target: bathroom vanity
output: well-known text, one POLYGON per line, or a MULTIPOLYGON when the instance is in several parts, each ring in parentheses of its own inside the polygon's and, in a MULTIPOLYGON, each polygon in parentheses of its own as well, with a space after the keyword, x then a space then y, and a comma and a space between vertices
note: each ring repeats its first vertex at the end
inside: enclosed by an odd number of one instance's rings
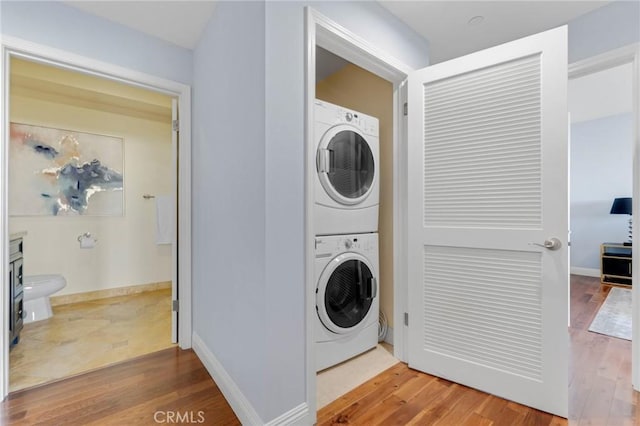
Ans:
POLYGON ((10 340, 11 347, 19 342, 19 334, 23 327, 23 238, 26 233, 17 233, 10 236, 9 279, 9 310, 10 318, 9 323, 10 340))

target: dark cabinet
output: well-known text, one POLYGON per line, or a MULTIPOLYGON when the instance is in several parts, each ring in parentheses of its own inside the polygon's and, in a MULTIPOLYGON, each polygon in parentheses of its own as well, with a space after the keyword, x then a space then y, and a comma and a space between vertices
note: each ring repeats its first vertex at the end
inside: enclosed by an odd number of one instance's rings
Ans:
POLYGON ((603 243, 601 246, 601 284, 606 285, 631 286, 632 282, 632 246, 619 243, 603 243))
POLYGON ((9 287, 9 322, 10 342, 11 347, 19 341, 19 334, 23 327, 23 241, 21 237, 10 241, 9 287))

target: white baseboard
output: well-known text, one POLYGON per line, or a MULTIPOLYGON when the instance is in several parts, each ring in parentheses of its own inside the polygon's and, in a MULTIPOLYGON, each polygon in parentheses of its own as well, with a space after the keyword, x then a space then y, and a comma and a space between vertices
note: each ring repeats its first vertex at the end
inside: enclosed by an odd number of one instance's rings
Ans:
POLYGON ((291 410, 272 420, 268 422, 265 426, 289 426, 306 425, 310 424, 308 417, 309 413, 309 408, 306 402, 295 407, 291 410))
POLYGON ((299 405, 267 423, 262 420, 257 412, 228 373, 226 371, 223 366, 198 335, 193 332, 192 345, 194 351, 200 359, 236 415, 243 425, 260 426, 258 425, 273 426, 286 426, 305 425, 309 424, 308 418, 309 414, 309 409, 306 402, 299 405))
POLYGON ((383 341, 393 346, 394 344, 394 339, 393 341, 394 336, 393 327, 389 326, 388 327, 387 332, 383 341))
POLYGON ((570 270, 571 274, 593 277, 599 277, 601 276, 600 271, 601 270, 593 268, 571 267, 570 270))
POLYGON ((211 376, 238 418, 243 425, 263 425, 264 423, 252 405, 231 377, 226 371, 223 366, 198 335, 194 331, 192 339, 192 346, 194 351, 198 356, 211 376))

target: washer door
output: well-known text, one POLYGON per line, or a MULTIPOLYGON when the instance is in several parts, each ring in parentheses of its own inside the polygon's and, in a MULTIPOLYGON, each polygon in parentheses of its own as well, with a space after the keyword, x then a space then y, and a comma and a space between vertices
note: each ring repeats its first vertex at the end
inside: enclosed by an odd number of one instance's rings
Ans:
POLYGON ((364 326, 366 317, 377 294, 377 283, 373 273, 373 269, 365 257, 355 253, 344 253, 333 259, 326 267, 319 280, 316 295, 316 307, 320 320, 326 328, 335 333, 344 334, 353 332, 364 326))
POLYGON ((317 156, 317 170, 321 184, 330 197, 340 204, 353 205, 362 202, 371 192, 375 175, 375 160, 370 146, 364 136, 358 132, 356 128, 348 125, 340 125, 330 128, 324 135, 318 147, 317 156))

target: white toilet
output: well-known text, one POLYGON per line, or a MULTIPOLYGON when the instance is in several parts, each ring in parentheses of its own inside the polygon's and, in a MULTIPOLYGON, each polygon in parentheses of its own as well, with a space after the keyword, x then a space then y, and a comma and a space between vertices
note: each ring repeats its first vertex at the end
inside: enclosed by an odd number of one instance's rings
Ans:
POLYGON ((24 287, 24 322, 25 324, 50 318, 53 314, 49 297, 56 292, 62 289, 66 286, 66 279, 61 275, 35 275, 31 276, 25 276, 23 281, 24 287))

